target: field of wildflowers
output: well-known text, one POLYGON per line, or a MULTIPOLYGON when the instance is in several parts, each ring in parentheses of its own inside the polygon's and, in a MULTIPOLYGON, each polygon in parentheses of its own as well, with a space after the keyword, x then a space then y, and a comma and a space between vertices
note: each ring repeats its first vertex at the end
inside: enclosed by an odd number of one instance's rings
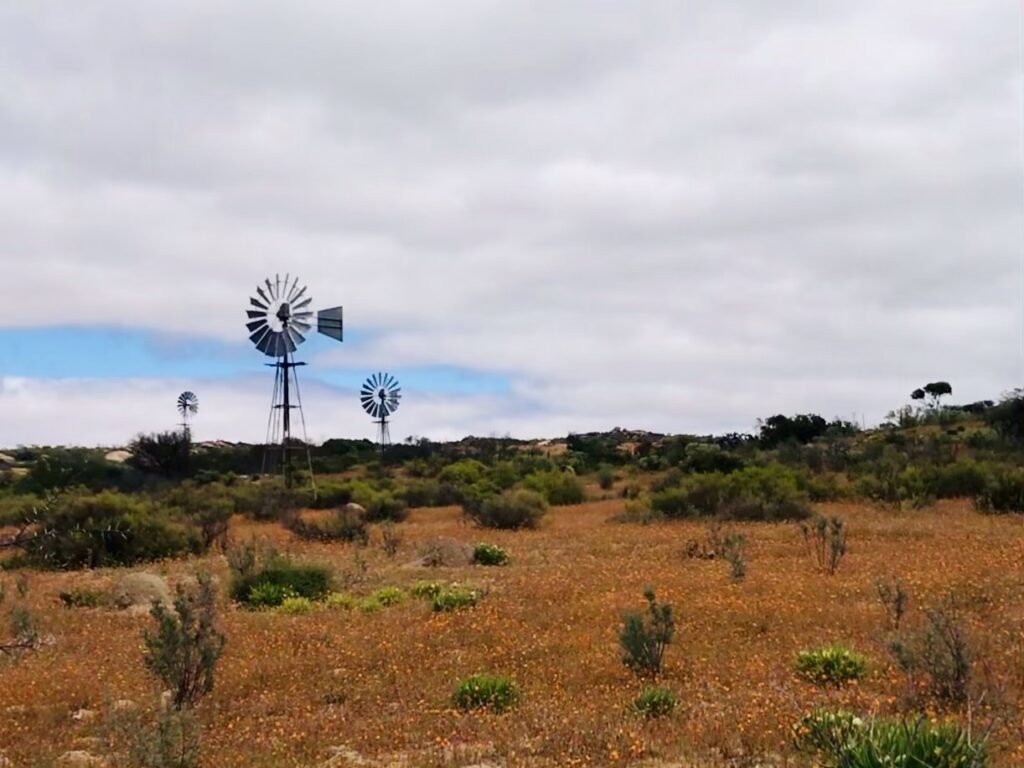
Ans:
MULTIPOLYGON (((747 576, 737 582, 721 560, 684 557, 687 540, 704 538, 707 525, 695 520, 626 525, 607 521, 624 509, 620 499, 553 508, 538 530, 488 531, 487 539, 511 555, 506 567, 413 568, 418 545, 443 536, 475 545, 481 536, 456 507, 415 509, 401 526, 403 540, 395 557, 371 544, 303 541, 276 524, 233 520, 232 539, 265 538, 295 558, 329 565, 356 601, 387 586, 408 590, 422 580, 476 585, 483 596, 466 610, 432 611, 430 601, 409 597, 369 612, 352 608, 353 601, 338 599, 295 612, 245 610, 227 602, 228 567, 221 554, 152 564, 146 570, 164 575, 172 585, 203 567, 215 573, 222 586, 221 626, 227 639, 213 691, 198 707, 204 766, 263 768, 365 765, 503 765, 507 766, 776 764, 799 759, 792 746, 792 725, 817 706, 841 708, 866 715, 906 712, 907 681, 886 649, 886 614, 876 595, 878 578, 900 578, 911 595, 911 609, 953 596, 960 600, 982 700, 971 705, 971 727, 991 729, 992 763, 1000 767, 1024 763, 1024 737, 1019 700, 1024 692, 1024 533, 1019 518, 980 515, 965 501, 942 502, 928 512, 883 510, 856 504, 817 504, 824 514, 842 516, 848 527, 848 552, 834 576, 819 572, 795 523, 737 523, 732 527, 746 537, 747 576), (666 718, 644 718, 630 707, 643 685, 622 665, 617 640, 623 611, 643 608, 643 590, 650 584, 673 608, 677 628, 658 684, 674 691, 679 704, 666 718), (798 652, 830 643, 850 645, 866 656, 867 675, 842 687, 819 687, 793 674, 798 652), (509 676, 519 691, 515 707, 502 715, 485 709, 461 711, 451 703, 455 684, 476 672, 509 676)), ((120 572, 100 570, 71 573, 29 572, 29 599, 47 643, 14 662, 0 660, 0 751, 14 767, 50 765, 62 752, 90 748, 109 702, 129 700, 145 708, 159 694, 144 667, 142 635, 150 617, 102 607, 65 608, 58 595, 70 589, 103 589, 120 572)), ((916 709, 937 720, 948 716, 923 704, 916 709)))

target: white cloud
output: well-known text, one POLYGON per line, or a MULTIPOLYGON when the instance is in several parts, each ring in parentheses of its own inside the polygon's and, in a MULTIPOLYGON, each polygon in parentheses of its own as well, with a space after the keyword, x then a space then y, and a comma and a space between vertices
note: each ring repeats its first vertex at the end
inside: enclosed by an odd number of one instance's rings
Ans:
MULTIPOLYGON (((1021 380, 1021 128, 1017 10, 1004 3, 766 2, 515 3, 471 2, 352 4, 205 2, 93 3, 58 10, 27 1, 0 8, 0 201, 0 325, 117 324, 237 340, 248 293, 260 278, 275 271, 300 273, 321 305, 345 304, 348 326, 373 333, 374 344, 313 354, 315 363, 399 367, 439 363, 506 373, 514 389, 501 403, 473 398, 429 402, 439 411, 422 429, 551 434, 618 424, 677 430, 749 428, 755 418, 782 409, 879 418, 925 380, 950 379, 960 400, 991 396, 1021 380)), ((247 434, 250 408, 223 408, 223 434, 247 434)), ((150 422, 142 406, 112 414, 122 433, 150 422)), ((108 435, 100 421, 80 423, 82 442, 108 435)), ((151 385, 134 381, 124 389, 145 402, 151 385)), ((40 394, 72 383, 34 382, 40 394)), ((14 426, 0 410, 0 438, 14 426)), ((237 382, 210 383, 235 393, 237 382)))

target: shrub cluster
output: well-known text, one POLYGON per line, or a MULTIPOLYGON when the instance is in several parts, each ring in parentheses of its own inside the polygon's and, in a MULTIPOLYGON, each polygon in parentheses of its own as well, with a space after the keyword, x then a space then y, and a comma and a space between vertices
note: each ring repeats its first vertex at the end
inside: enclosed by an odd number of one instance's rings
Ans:
POLYGON ((583 485, 573 473, 556 470, 532 472, 523 479, 523 486, 542 495, 547 502, 553 506, 579 504, 584 501, 584 494, 583 485))
POLYGON ((973 740, 968 732, 953 723, 933 724, 922 718, 909 719, 892 719, 882 718, 867 722, 848 712, 817 710, 803 718, 794 728, 794 741, 800 750, 816 753, 821 763, 829 768, 877 768, 881 766, 928 766, 932 768, 983 768, 987 765, 986 740, 973 740))
POLYGON ((508 553, 501 547, 497 545, 488 543, 479 543, 474 547, 473 556, 474 563, 486 566, 497 566, 506 565, 509 561, 508 553))
POLYGON ((479 526, 502 529, 536 528, 548 508, 544 497, 534 491, 519 489, 495 495, 491 495, 473 503, 463 502, 463 512, 479 526))
POLYGON ((453 696, 453 705, 462 710, 488 709, 498 715, 512 708, 518 700, 518 692, 515 683, 507 676, 482 673, 471 676, 457 683, 453 696))
POLYGON ((662 686, 648 686, 643 689, 634 700, 632 704, 633 711, 648 718, 657 718, 667 716, 675 710, 678 704, 678 698, 672 690, 662 686))
POLYGON ((818 685, 839 687, 849 682, 861 679, 865 675, 867 667, 865 657, 840 644, 834 644, 803 651, 797 655, 795 666, 796 674, 803 679, 818 685))
POLYGON ((239 558, 232 564, 234 573, 230 586, 230 593, 233 600, 248 607, 276 607, 293 598, 305 598, 309 600, 319 600, 330 594, 333 581, 331 571, 322 565, 297 563, 282 555, 271 553, 265 557, 239 558))
POLYGON ((682 477, 678 484, 655 493, 649 498, 652 510, 669 518, 688 518, 704 516, 717 516, 724 519, 775 521, 806 518, 810 513, 807 494, 799 489, 796 473, 782 465, 775 464, 762 467, 750 467, 728 474, 716 472, 682 477))

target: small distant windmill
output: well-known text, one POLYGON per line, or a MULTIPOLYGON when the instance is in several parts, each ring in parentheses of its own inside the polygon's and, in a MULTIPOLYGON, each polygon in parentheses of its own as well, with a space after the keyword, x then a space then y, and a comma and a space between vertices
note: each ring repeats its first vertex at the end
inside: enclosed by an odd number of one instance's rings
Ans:
POLYGON ((186 437, 190 437, 189 419, 198 412, 199 402, 195 393, 191 391, 184 391, 179 396, 177 400, 177 409, 182 419, 181 426, 186 437))
MULTIPOLYGON (((267 456, 273 450, 279 449, 286 487, 292 486, 292 471, 291 452, 296 448, 292 445, 291 410, 298 409, 302 427, 302 443, 311 472, 311 464, 296 369, 306 363, 295 361, 292 355, 305 338, 304 334, 310 330, 313 312, 309 307, 312 301, 305 286, 300 287, 298 277, 292 280, 288 274, 282 283, 278 274, 272 282, 269 278, 256 288, 256 294, 250 298, 246 327, 251 341, 259 351, 276 360, 266 365, 276 368, 275 379, 262 470, 266 471, 267 456), (292 390, 294 390, 296 404, 292 404, 292 390)), ((317 311, 317 332, 341 342, 343 338, 342 325, 342 306, 317 311)))
POLYGON ((398 381, 391 374, 383 373, 378 373, 370 376, 363 385, 360 392, 361 405, 367 413, 377 421, 377 438, 381 455, 390 441, 390 436, 388 416, 397 409, 401 396, 401 389, 398 385, 398 381))

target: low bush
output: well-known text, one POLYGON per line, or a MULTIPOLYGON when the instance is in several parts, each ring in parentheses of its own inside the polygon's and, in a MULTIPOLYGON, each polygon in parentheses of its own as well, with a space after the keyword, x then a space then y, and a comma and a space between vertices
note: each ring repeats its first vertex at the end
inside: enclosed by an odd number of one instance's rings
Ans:
POLYGON ((730 532, 721 540, 721 556, 729 566, 730 577, 734 581, 740 581, 744 579, 747 571, 746 552, 746 538, 742 533, 730 532))
POLYGON ((425 479, 409 479, 398 489, 397 494, 409 507, 432 507, 441 506, 439 482, 435 479, 425 479))
POLYGON ((678 705, 678 698, 672 690, 661 686, 650 686, 644 688, 634 700, 632 704, 633 711, 650 719, 663 717, 672 713, 678 705))
POLYGON ((459 610, 475 606, 480 597, 480 591, 454 585, 439 591, 432 599, 432 609, 436 612, 446 612, 459 610))
POLYGON ((614 469, 609 465, 601 465, 597 472, 596 477, 599 487, 603 490, 611 490, 616 480, 616 475, 614 469))
POLYGON ((376 590, 369 595, 370 599, 380 603, 383 607, 389 607, 400 604, 406 599, 406 594, 402 589, 392 586, 386 586, 376 590))
POLYGON ((275 555, 270 560, 246 574, 234 577, 230 588, 231 596, 235 601, 252 607, 277 606, 288 598, 301 597, 318 601, 330 593, 333 580, 329 568, 320 565, 296 563, 282 556, 275 555))
POLYGON ((308 598, 297 596, 292 597, 287 597, 281 601, 276 610, 281 613, 292 615, 300 615, 309 613, 313 611, 315 604, 308 598))
POLYGON ((147 669, 161 680, 164 685, 171 690, 173 706, 178 710, 194 706, 198 699, 212 690, 214 683, 214 670, 224 647, 225 637, 217 628, 216 604, 212 581, 208 575, 200 574, 196 588, 191 590, 178 586, 172 609, 168 609, 158 602, 153 603, 151 614, 157 625, 155 633, 145 633, 146 654, 144 660, 147 669))
POLYGON ((800 678, 818 685, 839 687, 849 682, 861 679, 865 675, 867 667, 865 657, 840 644, 834 644, 803 651, 798 654, 795 663, 795 671, 800 678))
POLYGON ((1002 466, 993 470, 987 477, 983 486, 974 499, 976 508, 984 513, 997 514, 1024 513, 1024 469, 1013 467, 1002 466))
POLYGON ((384 521, 401 522, 408 516, 408 505, 404 500, 397 498, 388 491, 377 491, 371 498, 366 500, 364 506, 366 510, 365 520, 369 522, 380 522, 384 521))
POLYGON ((463 506, 464 513, 480 526, 501 529, 536 528, 548 508, 543 496, 533 491, 519 489, 487 497, 478 504, 463 506))
POLYGON ((684 477, 677 486, 667 488, 650 496, 650 505, 653 510, 669 518, 688 518, 704 516, 717 516, 723 519, 774 521, 802 519, 810 515, 807 495, 799 489, 795 471, 778 464, 761 467, 749 467, 729 474, 711 473, 684 477))
POLYGON ((636 611, 627 612, 623 616, 623 626, 620 632, 619 639, 623 664, 641 678, 649 677, 656 678, 661 672, 665 650, 671 642, 674 632, 674 623, 671 606, 667 603, 660 604, 656 602, 654 590, 648 587, 644 593, 647 604, 647 611, 643 613, 636 611))
POLYGON ((542 495, 550 505, 569 505, 582 503, 585 499, 583 485, 573 473, 555 470, 550 471, 536 472, 527 475, 523 480, 523 486, 542 495))
POLYGON ((479 543, 474 547, 473 556, 474 563, 486 566, 497 566, 506 565, 509 561, 509 557, 506 551, 498 545, 487 543, 479 543))
POLYGON ((355 608, 357 604, 356 599, 351 595, 345 593, 333 592, 328 594, 324 601, 325 606, 331 609, 342 610, 351 610, 355 608))
POLYGON ((518 693, 516 685, 508 676, 485 674, 474 674, 458 683, 453 694, 453 704, 461 710, 488 709, 497 714, 505 712, 512 708, 518 700, 518 693))
POLYGON ((811 520, 800 524, 802 534, 809 553, 819 570, 829 575, 835 574, 843 557, 847 550, 847 530, 844 522, 837 516, 827 517, 816 513, 811 520))
POLYGON ((420 599, 427 599, 432 600, 443 591, 444 585, 439 582, 423 581, 419 581, 414 584, 410 590, 410 594, 414 597, 420 599))
POLYGON ((903 719, 882 718, 867 722, 848 712, 833 712, 818 710, 803 718, 794 728, 794 740, 799 749, 816 754, 820 763, 828 768, 865 768, 927 766, 931 768, 985 768, 987 761, 986 739, 973 740, 970 733, 954 723, 931 723, 923 718, 903 719))
POLYGON ((130 565, 142 562, 203 552, 204 542, 200 529, 177 510, 168 510, 150 500, 113 492, 104 492, 94 495, 69 495, 48 506, 41 515, 35 528, 35 534, 25 539, 22 549, 28 562, 39 567, 70 569, 130 565))

